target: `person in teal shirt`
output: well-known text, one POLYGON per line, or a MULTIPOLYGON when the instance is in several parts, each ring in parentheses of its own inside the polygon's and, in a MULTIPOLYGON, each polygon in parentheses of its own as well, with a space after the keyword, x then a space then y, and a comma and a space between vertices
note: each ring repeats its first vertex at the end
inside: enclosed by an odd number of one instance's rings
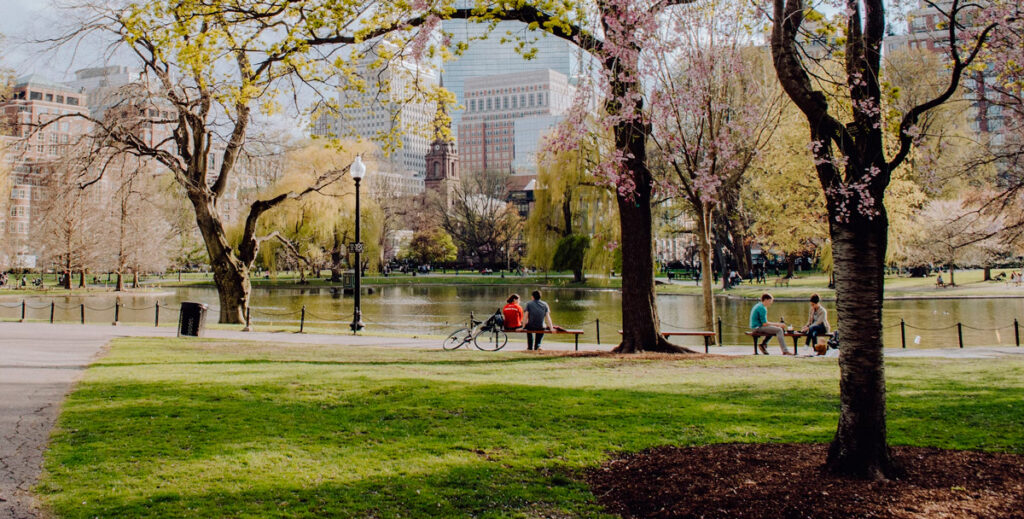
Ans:
MULTIPOLYGON (((782 323, 769 322, 767 319, 767 310, 772 304, 774 300, 773 296, 767 293, 762 294, 760 302, 755 305, 751 311, 749 323, 751 331, 757 334, 768 336, 775 336, 779 343, 783 355, 793 355, 786 346, 785 337, 785 325, 782 323)), ((767 356, 768 353, 766 346, 769 339, 764 340, 759 346, 760 351, 767 356)))

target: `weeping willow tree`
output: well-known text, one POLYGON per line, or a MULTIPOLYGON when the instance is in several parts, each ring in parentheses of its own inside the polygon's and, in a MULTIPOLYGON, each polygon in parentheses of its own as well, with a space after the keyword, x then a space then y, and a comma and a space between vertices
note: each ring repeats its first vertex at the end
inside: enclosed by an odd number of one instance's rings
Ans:
MULTIPOLYGON (((261 264, 272 272, 279 271, 283 260, 295 263, 300 275, 300 282, 305 282, 306 271, 317 272, 325 266, 336 272, 341 268, 340 262, 347 260, 346 244, 354 239, 354 181, 347 177, 310 196, 286 201, 264 214, 259 223, 261 235, 266 236, 268 241, 260 247, 261 264)), ((368 151, 368 146, 346 146, 344 150, 317 144, 312 144, 287 153, 283 176, 259 196, 272 198, 282 193, 287 193, 330 171, 351 163, 357 153, 368 151)), ((362 230, 368 253, 364 257, 376 259, 375 249, 379 227, 373 223, 380 220, 375 216, 377 209, 371 201, 362 208, 362 230)))
POLYGON ((535 192, 535 205, 526 223, 527 263, 542 268, 562 268, 573 271, 575 282, 584 282, 584 271, 607 273, 613 268, 614 250, 618 247, 619 229, 612 217, 617 213, 614 193, 606 187, 597 186, 588 166, 594 163, 596 145, 592 144, 576 150, 555 152, 539 157, 538 174, 535 192))

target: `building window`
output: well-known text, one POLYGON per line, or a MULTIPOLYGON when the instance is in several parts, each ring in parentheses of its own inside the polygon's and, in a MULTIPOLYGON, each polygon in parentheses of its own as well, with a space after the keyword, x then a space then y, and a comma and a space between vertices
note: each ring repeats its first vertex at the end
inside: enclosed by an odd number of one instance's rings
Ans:
POLYGON ((78 106, 79 104, 79 99, 75 97, 68 97, 67 100, 67 104, 69 105, 78 106))
POLYGON ((470 100, 470 111, 472 112, 476 111, 476 104, 475 100, 470 100))
POLYGON ((41 100, 43 95, 39 92, 31 91, 29 95, 29 99, 32 100, 41 100))
POLYGON ((529 106, 532 107, 535 105, 535 94, 531 93, 529 95, 529 106))
POLYGON ((503 109, 506 109, 506 111, 509 107, 509 99, 506 95, 503 99, 503 109))
POLYGON ((45 95, 45 101, 51 102, 55 99, 54 98, 53 94, 49 94, 49 93, 45 95))

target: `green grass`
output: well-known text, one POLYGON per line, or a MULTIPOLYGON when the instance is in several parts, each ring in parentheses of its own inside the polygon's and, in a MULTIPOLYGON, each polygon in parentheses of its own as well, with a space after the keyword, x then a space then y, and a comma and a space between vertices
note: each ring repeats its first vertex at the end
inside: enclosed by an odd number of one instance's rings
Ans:
MULTIPOLYGON (((36 491, 58 517, 603 517, 602 512, 583 481, 584 472, 615 453, 666 444, 691 445, 721 442, 827 442, 837 419, 836 366, 826 359, 712 358, 678 360, 544 357, 515 353, 450 352, 275 345, 207 340, 121 339, 86 375, 65 404, 45 460, 45 473, 36 491)), ((889 362, 891 442, 901 444, 1024 452, 1024 359, 981 361, 902 359, 889 362)))

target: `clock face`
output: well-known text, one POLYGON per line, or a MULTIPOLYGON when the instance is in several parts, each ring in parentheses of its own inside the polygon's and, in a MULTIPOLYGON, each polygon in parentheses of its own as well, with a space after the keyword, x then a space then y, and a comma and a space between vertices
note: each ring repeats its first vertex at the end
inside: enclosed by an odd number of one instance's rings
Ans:
POLYGON ((440 148, 440 146, 436 144, 435 144, 433 148, 434 148, 434 151, 438 151, 440 148))

